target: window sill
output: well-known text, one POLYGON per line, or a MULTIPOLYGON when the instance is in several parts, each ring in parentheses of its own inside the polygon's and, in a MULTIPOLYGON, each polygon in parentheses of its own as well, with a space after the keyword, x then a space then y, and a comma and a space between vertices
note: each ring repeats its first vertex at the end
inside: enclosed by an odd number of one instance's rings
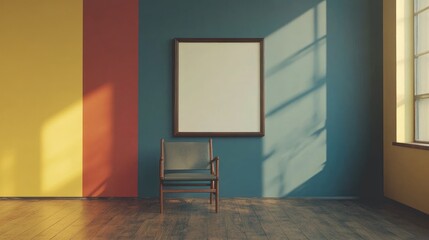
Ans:
POLYGON ((429 144, 419 143, 407 143, 397 142, 393 142, 392 145, 396 146, 412 148, 425 150, 429 150, 429 144))

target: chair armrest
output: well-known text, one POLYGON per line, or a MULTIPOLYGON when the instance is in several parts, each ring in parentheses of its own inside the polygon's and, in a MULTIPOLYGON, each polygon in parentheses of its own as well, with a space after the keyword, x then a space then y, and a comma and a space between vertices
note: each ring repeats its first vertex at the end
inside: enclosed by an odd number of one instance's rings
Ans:
POLYGON ((211 173, 217 175, 215 176, 219 177, 219 162, 220 158, 218 156, 214 157, 211 161, 210 159, 211 169, 211 173), (215 170, 217 171, 214 171, 214 162, 216 162, 216 165, 215 170))
POLYGON ((211 160, 210 159, 210 163, 212 163, 216 161, 219 161, 221 159, 217 156, 215 157, 211 160))

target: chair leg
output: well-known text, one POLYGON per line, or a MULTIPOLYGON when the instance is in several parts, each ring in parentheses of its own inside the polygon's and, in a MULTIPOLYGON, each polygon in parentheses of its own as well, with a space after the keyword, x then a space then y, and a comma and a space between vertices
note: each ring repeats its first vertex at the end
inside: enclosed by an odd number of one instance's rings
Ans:
POLYGON ((216 192, 215 196, 216 194, 215 205, 215 209, 216 213, 218 213, 219 207, 219 180, 216 180, 216 185, 215 183, 216 188, 216 192))
MULTIPOLYGON (((210 204, 212 204, 212 199, 214 194, 212 191, 210 194, 210 204)), ((214 181, 211 181, 210 189, 213 190, 214 188, 214 181)))
POLYGON ((161 180, 160 185, 160 194, 159 192, 160 196, 160 213, 163 213, 163 206, 164 202, 163 191, 163 184, 161 180))

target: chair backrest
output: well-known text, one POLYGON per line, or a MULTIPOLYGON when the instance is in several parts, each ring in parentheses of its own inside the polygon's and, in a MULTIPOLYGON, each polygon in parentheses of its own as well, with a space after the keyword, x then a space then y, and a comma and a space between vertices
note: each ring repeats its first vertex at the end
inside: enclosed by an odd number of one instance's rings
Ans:
POLYGON ((191 170, 206 169, 210 169, 210 144, 205 142, 164 142, 164 170, 191 170))

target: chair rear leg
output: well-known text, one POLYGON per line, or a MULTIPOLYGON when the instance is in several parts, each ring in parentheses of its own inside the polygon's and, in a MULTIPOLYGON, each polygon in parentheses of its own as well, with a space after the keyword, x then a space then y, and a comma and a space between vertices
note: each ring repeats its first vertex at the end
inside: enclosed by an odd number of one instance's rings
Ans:
POLYGON ((160 204, 160 213, 163 213, 164 195, 163 197, 164 193, 163 192, 163 184, 161 180, 160 185, 160 194, 159 192, 160 196, 160 200, 159 198, 160 204))

